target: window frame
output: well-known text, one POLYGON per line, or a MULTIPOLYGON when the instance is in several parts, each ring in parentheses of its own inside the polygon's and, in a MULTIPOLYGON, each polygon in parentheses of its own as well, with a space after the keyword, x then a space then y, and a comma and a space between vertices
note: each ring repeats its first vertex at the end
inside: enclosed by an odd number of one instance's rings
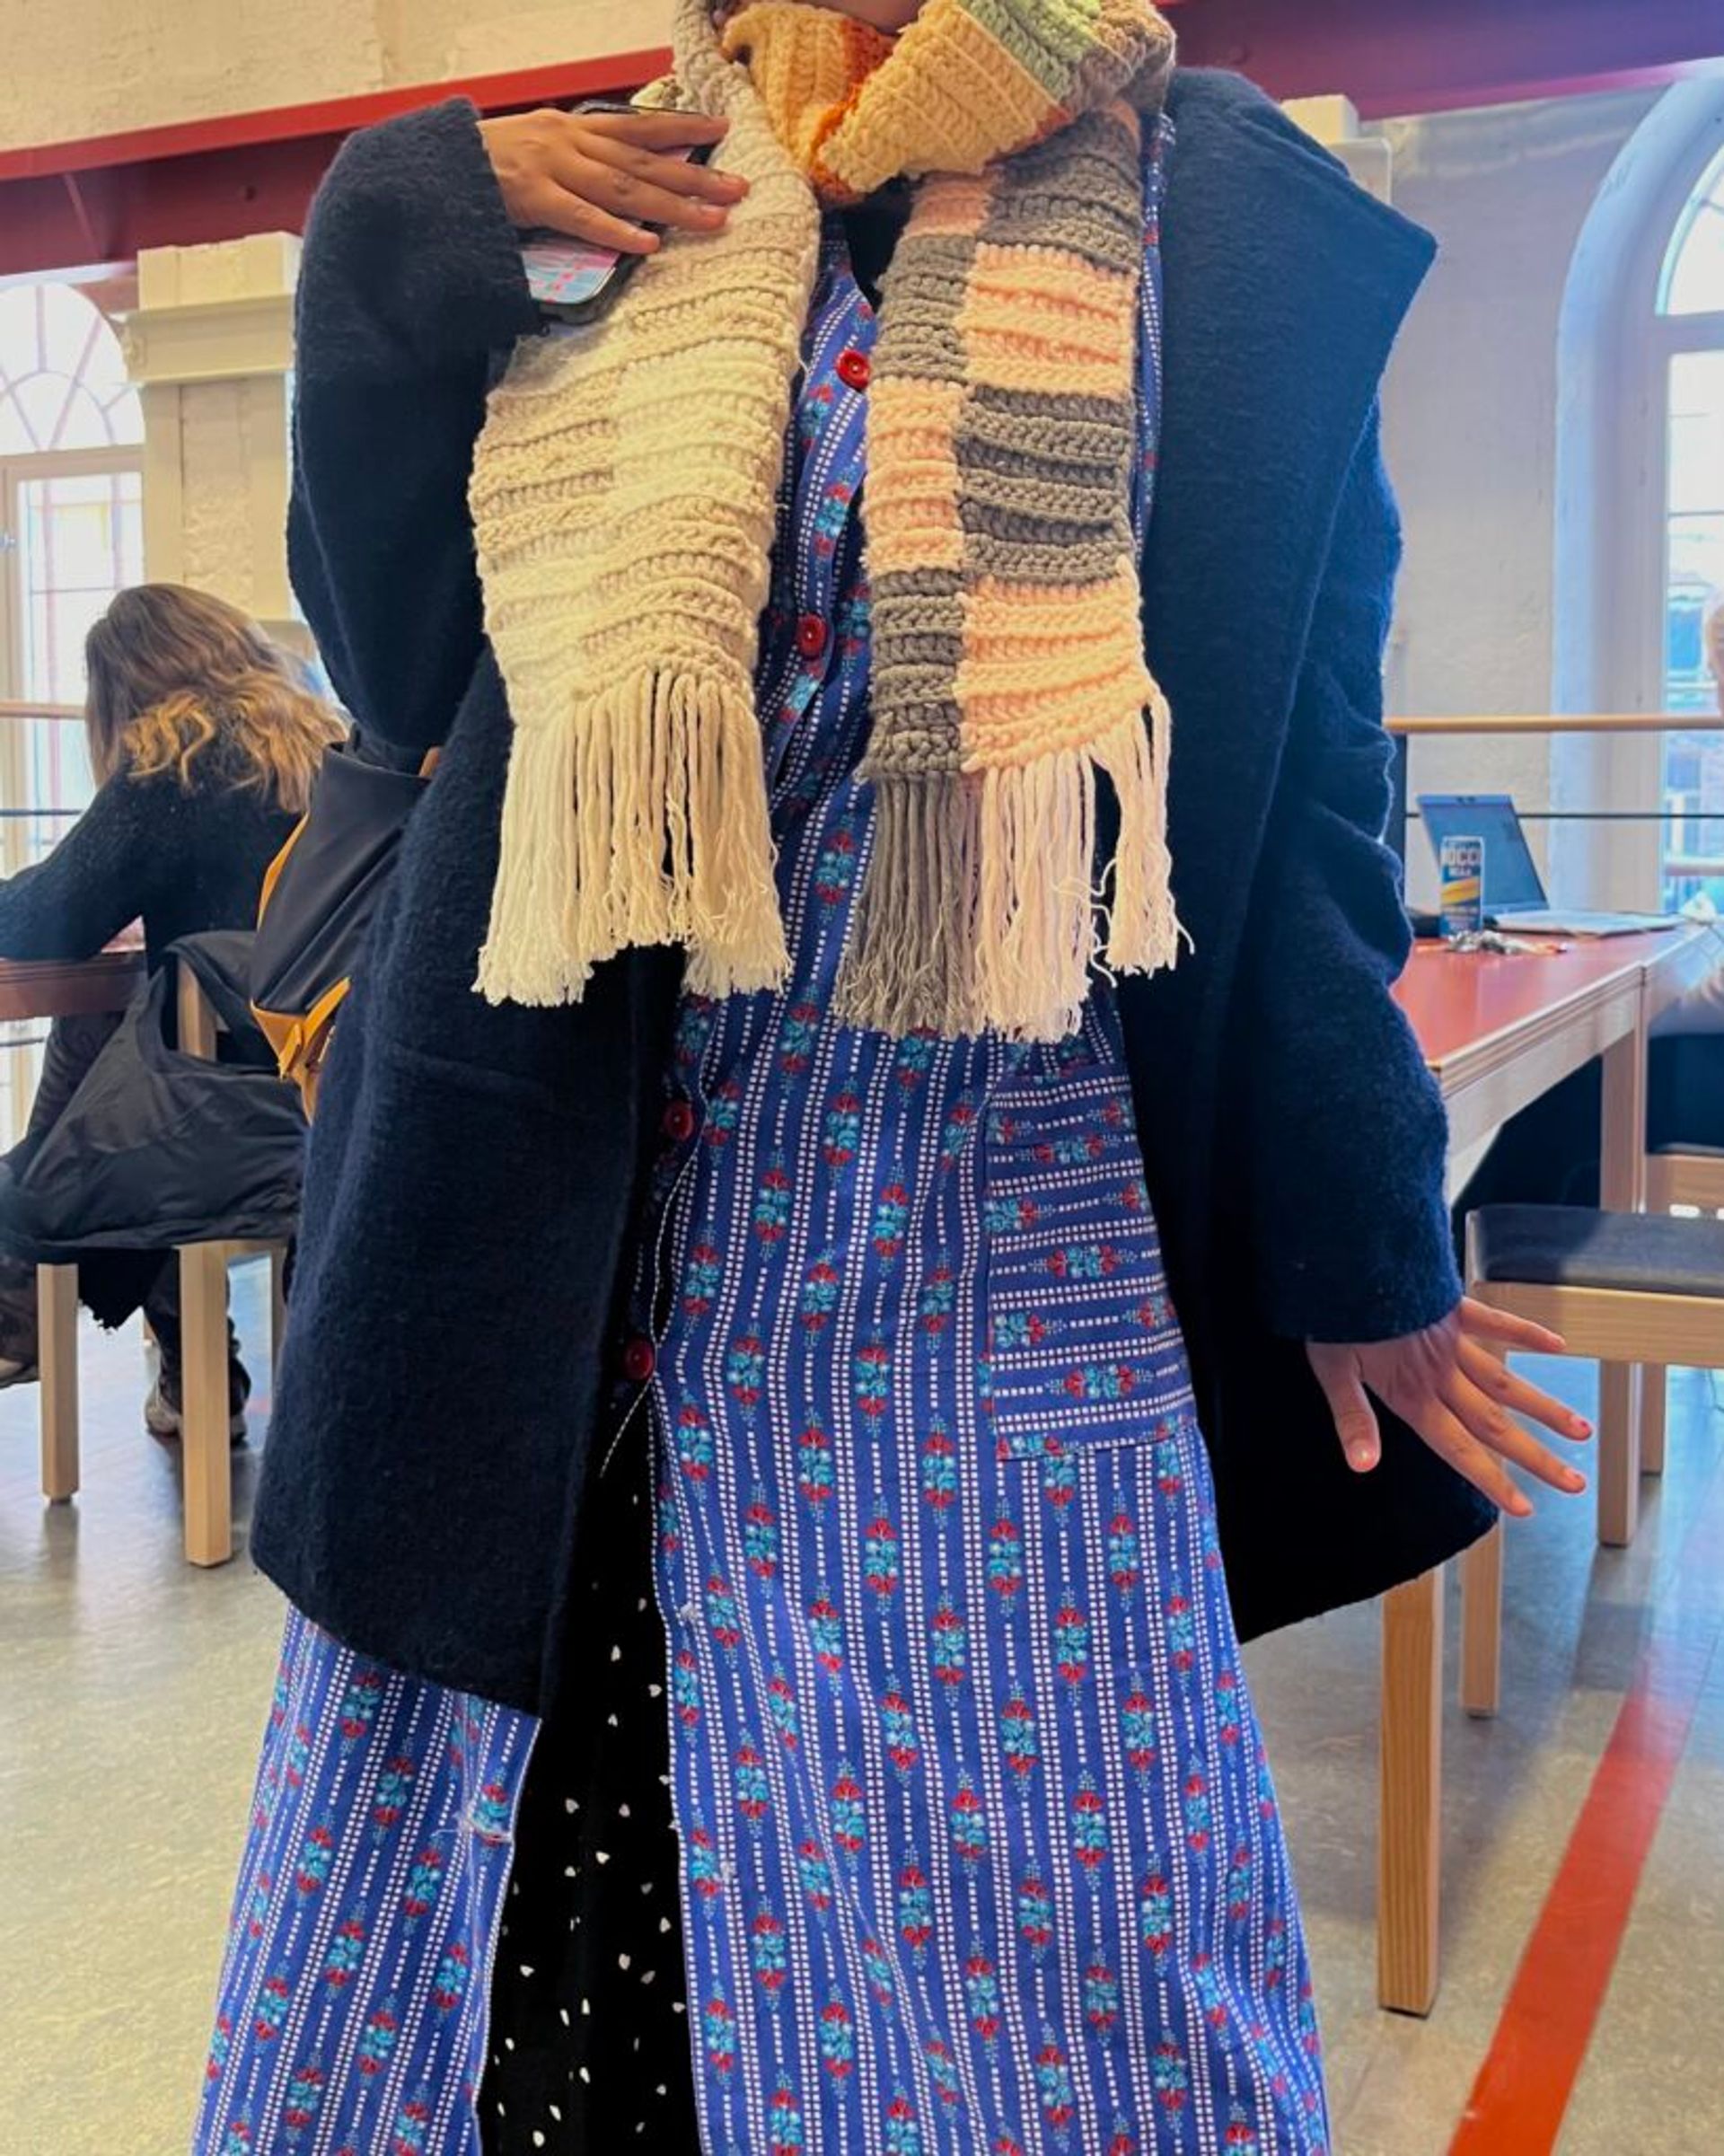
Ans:
MULTIPOLYGON (((1597 617, 1590 625, 1594 696, 1573 708, 1666 714, 1673 362, 1682 355, 1724 349, 1724 312, 1674 314, 1663 311, 1678 251, 1692 227, 1693 205, 1712 188, 1719 160, 1715 123, 1688 143, 1662 175, 1652 200, 1642 203, 1613 278, 1596 291, 1596 383, 1601 400, 1593 416, 1606 427, 1595 475, 1585 494, 1597 617)), ((1665 810, 1672 736, 1687 729, 1676 723, 1665 730, 1582 746, 1568 761, 1587 774, 1573 788, 1585 796, 1665 810)), ((1586 902, 1652 910, 1663 905, 1672 827, 1662 822, 1617 825, 1603 833, 1609 891, 1588 879, 1586 902)), ((1557 612, 1560 672, 1565 610, 1559 540, 1557 612)), ((1612 190, 1607 181, 1594 213, 1609 215, 1612 190)), ((1559 479, 1559 533, 1566 507, 1559 479)), ((1559 437, 1570 422, 1559 405, 1559 437)), ((1552 774, 1566 770, 1558 753, 1552 774)))
POLYGON ((0 459, 0 700, 25 700, 22 676, 24 600, 22 581, 23 550, 18 527, 18 498, 21 487, 32 481, 85 476, 138 474, 141 492, 145 462, 143 444, 73 451, 40 452, 0 459))
POLYGON ((1680 320, 1713 319, 1724 314, 1724 308, 1695 311, 1676 310, 1670 304, 1675 283, 1700 222, 1709 210, 1724 221, 1724 149, 1714 155, 1694 180, 1668 233, 1667 244, 1660 262, 1655 310, 1660 319, 1680 320))
MULTIPOLYGON (((1667 304, 1683 250, 1693 235, 1698 205, 1714 198, 1724 183, 1724 156, 1712 155, 1693 178, 1673 222, 1667 226, 1657 249, 1652 311, 1643 339, 1643 374, 1640 391, 1649 414, 1649 486, 1655 514, 1635 520, 1644 536, 1635 581, 1640 594, 1634 618, 1644 626, 1637 668, 1645 683, 1645 708, 1667 712, 1667 664, 1670 579, 1672 404, 1676 362, 1684 355, 1724 353, 1724 309, 1705 312, 1670 313, 1667 304)), ((1658 800, 1662 810, 1667 802, 1672 740, 1690 728, 1679 724, 1658 735, 1658 800)), ((1672 826, 1662 822, 1658 828, 1660 904, 1671 883, 1672 826)))
MULTIPOLYGON (((9 296, 17 293, 40 296, 49 290, 69 295, 90 316, 76 371, 69 374, 51 364, 40 330, 33 364, 16 375, 0 363, 0 394, 11 394, 22 383, 41 375, 66 383, 68 392, 82 392, 96 405, 107 430, 108 440, 79 444, 53 444, 33 449, 0 450, 0 461, 9 462, 37 455, 143 449, 145 432, 140 388, 126 369, 124 345, 115 321, 90 295, 76 275, 0 278, 0 289, 9 296), (106 346, 120 362, 125 393, 129 395, 136 415, 136 433, 117 436, 111 426, 111 404, 103 403, 89 375, 90 360, 98 348, 106 346)), ((70 407, 69 395, 61 418, 70 407)))

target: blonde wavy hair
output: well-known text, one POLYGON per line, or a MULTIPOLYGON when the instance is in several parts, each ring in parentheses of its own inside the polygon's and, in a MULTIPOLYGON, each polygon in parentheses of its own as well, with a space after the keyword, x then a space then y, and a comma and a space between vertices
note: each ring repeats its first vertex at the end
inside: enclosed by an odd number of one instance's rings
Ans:
POLYGON ((296 662, 241 610, 211 594, 175 585, 149 583, 120 592, 87 635, 85 723, 92 766, 100 782, 124 768, 138 779, 171 772, 189 789, 198 761, 219 742, 234 787, 265 793, 289 813, 303 814, 324 751, 346 733, 342 721, 303 681, 296 662))

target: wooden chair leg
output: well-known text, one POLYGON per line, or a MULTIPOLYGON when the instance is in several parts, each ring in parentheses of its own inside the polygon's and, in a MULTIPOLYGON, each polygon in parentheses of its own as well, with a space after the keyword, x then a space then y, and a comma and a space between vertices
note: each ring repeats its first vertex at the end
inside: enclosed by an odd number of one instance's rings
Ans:
POLYGON ((1505 1529, 1500 1520, 1488 1535, 1470 1547, 1462 1559, 1463 1631, 1461 1687, 1462 1706, 1468 1714, 1482 1718, 1495 1717, 1500 1708, 1501 1655, 1501 1622, 1505 1529))
POLYGON ((286 1288, 287 1249, 286 1245, 277 1245, 271 1248, 269 1258, 270 1270, 271 1316, 270 1346, 272 1371, 278 1370, 285 1336, 287 1311, 286 1288))
POLYGON ((1665 1458, 1668 1386, 1668 1371, 1662 1367, 1648 1366, 1642 1370, 1642 1388, 1640 1468, 1642 1474, 1661 1475, 1665 1470, 1665 1458))
POLYGON ((1384 1612, 1378 1880, 1378 2000, 1385 2009, 1421 2016, 1429 2013, 1435 2001, 1439 1974, 1439 1892, 1444 1575, 1439 1568, 1385 1596, 1384 1612))
POLYGON ((182 1457, 185 1554, 193 1565, 212 1566, 225 1562, 233 1556, 226 1254, 221 1244, 187 1245, 180 1253, 182 1345, 182 1457))
POLYGON ((69 1500, 80 1488, 80 1450, 77 1346, 78 1276, 75 1265, 42 1265, 38 1268, 38 1341, 41 1390, 40 1402, 42 1490, 45 1497, 55 1503, 69 1500))
POLYGON ((1598 1537, 1605 1546, 1627 1547, 1632 1543, 1638 1525, 1639 1509, 1641 1381, 1642 1372, 1637 1365, 1605 1364, 1600 1368, 1600 1409, 1597 1437, 1598 1537))

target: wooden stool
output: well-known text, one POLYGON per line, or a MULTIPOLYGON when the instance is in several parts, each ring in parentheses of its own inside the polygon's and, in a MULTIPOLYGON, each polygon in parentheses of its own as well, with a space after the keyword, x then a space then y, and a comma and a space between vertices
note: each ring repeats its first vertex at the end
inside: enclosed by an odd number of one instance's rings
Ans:
MULTIPOLYGON (((1680 1206, 1715 1215, 1724 1211, 1724 1148, 1670 1146, 1648 1155, 1646 1162, 1647 1209, 1652 1212, 1667 1212, 1680 1206)), ((1644 1368, 1641 1417, 1641 1472, 1660 1474, 1664 1470, 1667 1393, 1667 1373, 1654 1365, 1644 1368)))
MULTIPOLYGON (((189 1245, 180 1248, 182 1379, 181 1445, 184 1550, 188 1562, 198 1566, 219 1566, 233 1555, 227 1269, 234 1258, 267 1253, 272 1263, 271 1363, 278 1363, 285 1324, 286 1243, 214 1243, 189 1245)), ((76 1266, 45 1266, 39 1269, 39 1334, 41 1377, 42 1490, 50 1501, 66 1501, 78 1491, 80 1477, 76 1335, 78 1301, 76 1266)), ((177 998, 179 1040, 182 1052, 211 1060, 216 1055, 217 1020, 190 965, 178 967, 177 998)))
MULTIPOLYGON (((1599 1510, 1601 1538, 1611 1544, 1630 1540, 1637 1519, 1640 1421, 1633 1397, 1642 1364, 1724 1368, 1724 1222, 1552 1208, 1497 1208, 1469 1222, 1469 1272, 1473 1297, 1561 1333, 1574 1356, 1595 1358, 1627 1381, 1629 1413, 1600 1418, 1599 1510)), ((1429 2013, 1437 1991, 1440 1826, 1441 1685, 1445 1571, 1440 1568, 1391 1592, 1384 1603, 1382 1798, 1379 1853, 1378 1996, 1384 2007, 1413 2014, 1429 2013)), ((1499 1706, 1503 1533, 1500 1524, 1463 1559, 1462 1697, 1470 1713, 1491 1715, 1499 1706)))
MULTIPOLYGON (((193 1565, 214 1566, 228 1562, 233 1553, 227 1268, 233 1258, 267 1251, 272 1264, 271 1365, 278 1363, 286 1319, 285 1286, 286 1244, 208 1243, 183 1246, 180 1249, 182 1380, 181 1437, 185 1554, 193 1565)), ((215 1014, 191 966, 179 964, 177 997, 179 1043, 182 1052, 213 1060, 216 1053, 218 1027, 215 1014)))
POLYGON ((1703 1213, 1724 1213, 1724 1148, 1687 1148, 1673 1145, 1646 1156, 1647 1209, 1652 1212, 1667 1212, 1677 1207, 1692 1207, 1703 1213))
MULTIPOLYGON (((1663 1378, 1668 1367, 1724 1369, 1724 1221, 1542 1207, 1498 1207, 1477 1213, 1468 1224, 1468 1269, 1475 1298, 1561 1333, 1571 1355, 1663 1378)), ((1463 1698, 1470 1713, 1494 1714, 1499 1702, 1502 1532, 1500 1524, 1464 1558, 1463 1698)), ((1631 1543, 1638 1522, 1642 1424, 1632 1413, 1621 1430, 1601 1429, 1597 1475, 1600 1541, 1612 1547, 1631 1543)), ((1661 1401, 1653 1412, 1662 1436, 1661 1401)))
POLYGON ((42 1494, 52 1502, 69 1501, 80 1487, 78 1368, 77 1358, 78 1277, 75 1265, 41 1265, 38 1267, 38 1356, 41 1386, 40 1405, 42 1494))
MULTIPOLYGON (((184 1541, 188 1562, 204 1567, 225 1562, 233 1554, 226 1272, 233 1259, 268 1254, 272 1263, 271 1361, 278 1365, 286 1319, 284 1280, 287 1245, 276 1242, 198 1245, 180 1250, 182 1316, 182 1457, 184 1541)), ((82 1486, 77 1351, 78 1292, 75 1265, 39 1267, 39 1351, 41 1377, 41 1478, 43 1495, 52 1503, 69 1501, 82 1486)))
POLYGON ((214 1243, 184 1246, 180 1250, 181 1324, 181 1443, 185 1553, 189 1563, 216 1566, 232 1558, 232 1415, 230 1407, 227 1268, 235 1258, 268 1254, 272 1269, 271 1366, 278 1362, 286 1316, 282 1286, 287 1246, 282 1243, 214 1243))

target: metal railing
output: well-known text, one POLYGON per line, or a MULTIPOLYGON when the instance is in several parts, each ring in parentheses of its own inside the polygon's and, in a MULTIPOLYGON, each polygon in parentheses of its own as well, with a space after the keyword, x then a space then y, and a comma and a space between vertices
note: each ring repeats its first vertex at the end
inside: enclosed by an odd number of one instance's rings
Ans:
POLYGON ((1440 735, 1596 735, 1659 733, 1724 732, 1724 714, 1635 713, 1632 714, 1435 716, 1395 716, 1385 721, 1389 733, 1400 739, 1440 735))
MULTIPOLYGON (((1402 715, 1390 717, 1384 722, 1394 740, 1392 833, 1405 861, 1408 829, 1418 814, 1409 801, 1409 744, 1414 739, 1570 735, 1724 734, 1724 709, 1715 713, 1512 714, 1450 716, 1402 715)), ((1724 823, 1724 811, 1657 809, 1639 810, 1549 810, 1519 812, 1522 823, 1724 823)), ((1661 866, 1665 883, 1724 878, 1724 856, 1684 850, 1663 853, 1661 866)))

